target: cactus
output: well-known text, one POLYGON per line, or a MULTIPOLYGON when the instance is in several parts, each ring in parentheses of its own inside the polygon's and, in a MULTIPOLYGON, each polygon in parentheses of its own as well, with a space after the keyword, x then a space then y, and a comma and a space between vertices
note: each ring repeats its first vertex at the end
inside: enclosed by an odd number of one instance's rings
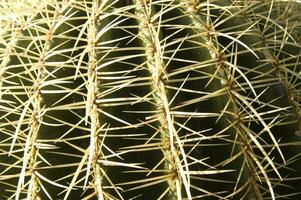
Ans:
POLYGON ((194 199, 273 199, 300 199, 301 195, 301 84, 301 48, 300 1, 262 0, 201 0, 93 0, 9 1, 1 0, 0 5, 1 11, 0 34, 0 199, 96 199, 100 200, 123 199, 165 199, 169 200, 194 199))

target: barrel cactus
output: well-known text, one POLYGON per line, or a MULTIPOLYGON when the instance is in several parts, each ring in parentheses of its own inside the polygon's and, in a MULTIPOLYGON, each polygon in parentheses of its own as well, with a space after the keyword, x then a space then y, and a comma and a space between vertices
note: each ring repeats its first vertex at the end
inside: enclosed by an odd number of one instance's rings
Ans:
POLYGON ((277 199, 301 199, 301 46, 300 1, 269 0, 77 0, 14 1, 0 0, 0 193, 1 199, 86 199, 110 200, 151 199, 181 200, 186 199, 243 199, 248 200, 277 199))

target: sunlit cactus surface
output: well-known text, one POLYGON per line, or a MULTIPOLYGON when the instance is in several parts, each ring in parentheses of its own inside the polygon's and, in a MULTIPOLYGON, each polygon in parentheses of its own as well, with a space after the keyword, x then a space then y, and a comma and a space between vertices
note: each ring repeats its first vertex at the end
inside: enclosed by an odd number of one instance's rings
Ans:
POLYGON ((297 0, 109 0, 0 0, 0 199, 55 200, 191 200, 199 199, 212 200, 301 200, 301 2, 297 0))

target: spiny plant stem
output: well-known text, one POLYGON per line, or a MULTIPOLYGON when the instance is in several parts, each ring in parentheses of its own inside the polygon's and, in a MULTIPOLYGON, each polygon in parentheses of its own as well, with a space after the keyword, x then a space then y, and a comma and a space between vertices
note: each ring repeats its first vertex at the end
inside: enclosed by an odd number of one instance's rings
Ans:
MULTIPOLYGON (((261 5, 256 3, 251 5, 245 4, 241 5, 236 2, 232 1, 227 3, 232 6, 231 11, 233 14, 233 21, 232 25, 240 29, 238 33, 249 28, 248 34, 240 41, 244 42, 247 45, 253 47, 254 52, 259 55, 259 59, 267 61, 262 65, 258 65, 254 63, 253 65, 265 70, 265 72, 257 71, 262 74, 258 78, 265 76, 272 75, 272 77, 279 76, 277 77, 283 80, 282 76, 287 76, 287 74, 279 74, 278 72, 274 73, 274 71, 279 71, 280 63, 283 61, 276 62, 273 54, 270 49, 271 48, 276 51, 277 51, 276 45, 267 46, 262 38, 270 35, 266 32, 270 28, 266 26, 274 19, 270 19, 271 15, 270 6, 264 10, 268 10, 267 17, 263 14, 260 13, 258 19, 253 21, 250 19, 255 11, 253 11, 253 5, 260 7, 261 5), (260 31, 257 27, 257 23, 261 23, 261 21, 267 22, 264 25, 264 31, 260 31)), ((268 172, 271 170, 266 170, 260 160, 255 155, 253 151, 249 151, 251 157, 259 168, 261 173, 264 177, 264 179, 269 188, 271 195, 272 199, 275 199, 277 194, 273 192, 274 185, 278 184, 269 177, 268 172)), ((273 168, 273 170, 277 175, 279 179, 277 180, 282 181, 283 179, 280 175, 279 170, 282 168, 281 165, 273 161, 269 163, 273 168)), ((278 151, 281 156, 283 162, 286 163, 286 161, 283 154, 280 150, 279 145, 274 136, 269 133, 270 137, 275 145, 278 151)), ((284 82, 280 80, 285 89, 287 83, 285 80, 284 82)), ((278 34, 277 28, 276 30, 271 30, 273 31, 272 35, 278 34)), ((270 127, 278 125, 272 121, 270 127)), ((287 102, 294 107, 292 102, 287 102)), ((260 180, 259 175, 255 178, 260 180)), ((282 36, 287 34, 284 33, 279 35, 282 36)), ((279 43, 280 49, 283 46, 279 43)), ((268 158, 267 153, 264 157, 268 158)), ((287 95, 288 92, 285 93, 282 95, 287 95)), ((278 94, 283 92, 279 91, 278 90, 278 94)), ((286 122, 287 123, 291 123, 294 121, 286 122)), ((261 194, 260 191, 255 193, 261 194)), ((278 58, 275 59, 278 60, 278 58)))
MULTIPOLYGON (((46 105, 44 105, 43 101, 47 101, 43 98, 43 88, 46 84, 43 84, 51 75, 46 68, 46 64, 48 55, 51 51, 51 47, 53 42, 53 37, 60 24, 60 13, 63 13, 68 6, 58 4, 52 8, 54 8, 53 15, 47 14, 47 18, 45 20, 41 19, 43 16, 43 10, 35 18, 37 19, 38 23, 36 27, 29 27, 27 31, 29 35, 25 35, 22 37, 39 37, 39 40, 35 41, 31 46, 27 47, 38 57, 33 57, 29 59, 28 67, 32 67, 29 70, 29 77, 31 78, 32 86, 31 85, 32 91, 24 91, 24 94, 28 94, 29 98, 25 104, 24 115, 21 114, 19 122, 21 124, 28 123, 29 128, 25 143, 23 159, 23 163, 16 193, 15 199, 19 199, 20 192, 24 183, 26 174, 30 174, 30 179, 28 183, 27 198, 29 200, 33 200, 40 199, 39 193, 41 189, 40 184, 41 184, 40 177, 42 175, 37 172, 38 164, 37 159, 39 156, 39 150, 37 146, 38 142, 37 140, 39 133, 46 130, 41 129, 43 118, 46 112, 46 105), (23 118, 29 112, 31 112, 29 122, 25 122, 23 118), (47 28, 42 28, 43 24, 47 26, 47 28), (29 168, 29 172, 26 172, 26 168, 29 168)), ((15 135, 11 149, 12 150, 17 135, 15 135)), ((21 59, 20 62, 24 62, 21 59)), ((16 130, 19 131, 18 127, 16 130)))
MULTIPOLYGON (((247 164, 248 173, 244 173, 246 177, 251 175, 251 180, 250 182, 259 199, 263 199, 260 192, 257 184, 253 175, 255 175, 255 167, 251 158, 247 150, 251 148, 250 144, 246 138, 248 136, 244 132, 240 127, 243 125, 243 121, 241 117, 242 112, 238 103, 237 97, 232 93, 235 88, 235 82, 231 75, 231 69, 232 67, 228 65, 226 61, 227 55, 225 55, 224 51, 221 51, 219 44, 216 37, 216 32, 210 18, 210 13, 207 13, 202 16, 200 12, 201 6, 199 1, 193 0, 180 0, 185 6, 185 11, 192 21, 196 30, 200 33, 204 33, 205 36, 201 39, 204 39, 212 60, 217 60, 217 63, 215 65, 216 69, 214 74, 218 75, 219 78, 221 78, 220 85, 221 88, 226 88, 226 96, 225 101, 227 101, 227 105, 222 112, 232 113, 230 115, 226 115, 227 120, 233 127, 237 132, 241 142, 244 144, 240 145, 241 151, 244 156, 244 160, 247 164)), ((244 167, 240 170, 244 171, 244 167)), ((231 194, 227 197, 230 198, 231 194)), ((209 11, 211 9, 206 9, 209 11)), ((232 192, 235 194, 235 191, 232 192)), ((239 181, 238 179, 237 185, 239 181)))
MULTIPOLYGON (((290 78, 288 75, 290 73, 288 67, 284 64, 285 60, 282 61, 279 57, 281 53, 273 52, 272 50, 273 48, 265 41, 269 38, 266 38, 265 32, 267 32, 268 27, 263 27, 267 29, 260 30, 259 28, 254 28, 254 30, 259 36, 259 42, 261 42, 263 46, 263 50, 262 51, 265 58, 272 66, 275 70, 275 73, 285 90, 288 96, 288 100, 295 112, 297 120, 299 124, 298 130, 296 130, 296 135, 301 131, 301 110, 299 102, 298 95, 294 90, 293 82, 292 84, 290 78)), ((282 24, 285 26, 287 22, 280 21, 282 19, 280 18, 274 19, 273 13, 269 13, 265 20, 267 25, 269 23, 273 23, 277 20, 282 24)), ((245 13, 241 15, 248 24, 256 23, 257 15, 256 11, 253 17, 244 17, 249 13, 245 13)), ((290 37, 295 37, 291 34, 291 30, 281 30, 286 38, 283 38, 283 40, 287 40, 290 37)), ((271 1, 271 3, 265 2, 262 6, 267 9, 274 6, 271 1)), ((256 4, 254 6, 260 6, 256 4)), ((282 44, 280 47, 283 48, 282 44)), ((274 34, 270 36, 272 37, 274 35, 274 34)))
MULTIPOLYGON (((37 63, 34 63, 33 67, 36 77, 32 76, 33 88, 32 95, 28 101, 28 104, 31 104, 33 108, 32 111, 29 123, 30 128, 27 137, 23 158, 23 165, 16 195, 16 199, 18 199, 20 190, 22 185, 24 181, 25 171, 28 164, 29 166, 29 172, 31 177, 29 183, 27 194, 27 200, 33 200, 40 199, 38 194, 41 189, 39 185, 39 179, 36 173, 38 152, 38 148, 36 147, 37 139, 40 129, 42 119, 45 112, 45 108, 42 103, 43 99, 41 89, 42 91, 42 84, 47 77, 47 71, 45 67, 46 57, 50 49, 51 44, 53 39, 55 28, 59 14, 57 14, 64 10, 60 10, 60 7, 56 7, 55 14, 51 20, 54 21, 48 21, 47 25, 49 26, 44 36, 39 35, 42 38, 40 39, 44 38, 44 41, 40 41, 41 44, 35 44, 37 49, 41 48, 41 50, 38 50, 39 56, 37 59, 37 63), (42 45, 39 48, 38 45, 42 45)), ((36 31, 39 34, 39 30, 36 31)), ((29 30, 31 35, 31 30, 29 30)))
POLYGON ((0 196, 5 199, 96 199, 100 200, 147 199, 189 200, 196 199, 259 199, 280 199, 299 197, 300 167, 300 138, 294 134, 297 125, 297 113, 301 109, 298 93, 300 89, 300 38, 300 26, 296 21, 298 13, 288 13, 292 6, 276 0, 247 1, 237 0, 57 0, 38 1, 20 0, 24 5, 4 0, 0 4, 0 29, 0 54, 0 196))
MULTIPOLYGON (((182 199, 181 188, 182 182, 184 185, 188 200, 192 198, 191 197, 189 186, 189 175, 184 175, 184 168, 181 163, 179 154, 183 154, 183 158, 185 161, 185 154, 178 135, 177 134, 175 129, 170 111, 168 99, 165 88, 166 74, 162 57, 159 34, 160 28, 156 29, 152 21, 152 14, 154 7, 145 0, 136 0, 136 13, 138 20, 141 40, 142 40, 145 47, 148 68, 151 74, 152 80, 153 97, 158 107, 158 116, 161 136, 163 144, 167 143, 169 144, 167 149, 163 149, 164 156, 166 160, 165 165, 166 171, 173 174, 173 175, 168 181, 171 197, 176 198, 179 200, 182 199), (175 145, 176 142, 179 146, 178 149, 175 145)), ((188 172, 188 167, 186 163, 185 167, 188 172)))
MULTIPOLYGON (((98 162, 98 158, 99 160, 101 155, 100 156, 101 148, 100 150, 101 138, 99 137, 100 125, 100 114, 98 110, 98 106, 96 102, 96 98, 99 93, 98 91, 99 79, 97 76, 96 66, 97 62, 96 49, 95 49, 97 41, 97 19, 101 11, 100 8, 104 6, 99 5, 99 1, 93 1, 91 9, 91 16, 88 17, 87 36, 87 50, 89 59, 88 64, 88 71, 87 90, 88 88, 86 107, 86 117, 89 117, 90 121, 90 138, 89 155, 87 167, 87 174, 85 186, 88 180, 88 175, 90 172, 91 164, 94 177, 94 185, 95 191, 99 200, 104 200, 102 185, 101 167, 98 162)), ((102 1, 103 4, 106 1, 102 1)))

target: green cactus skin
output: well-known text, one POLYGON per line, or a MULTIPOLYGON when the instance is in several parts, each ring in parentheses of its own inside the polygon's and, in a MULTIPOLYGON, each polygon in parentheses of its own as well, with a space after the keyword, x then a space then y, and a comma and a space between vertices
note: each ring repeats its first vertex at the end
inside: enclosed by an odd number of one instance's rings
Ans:
POLYGON ((108 200, 151 199, 181 200, 188 199, 262 200, 301 199, 301 46, 300 1, 266 0, 80 0, 19 1, 18 3, 4 0, 0 4, 0 199, 44 199, 87 199, 108 200))

